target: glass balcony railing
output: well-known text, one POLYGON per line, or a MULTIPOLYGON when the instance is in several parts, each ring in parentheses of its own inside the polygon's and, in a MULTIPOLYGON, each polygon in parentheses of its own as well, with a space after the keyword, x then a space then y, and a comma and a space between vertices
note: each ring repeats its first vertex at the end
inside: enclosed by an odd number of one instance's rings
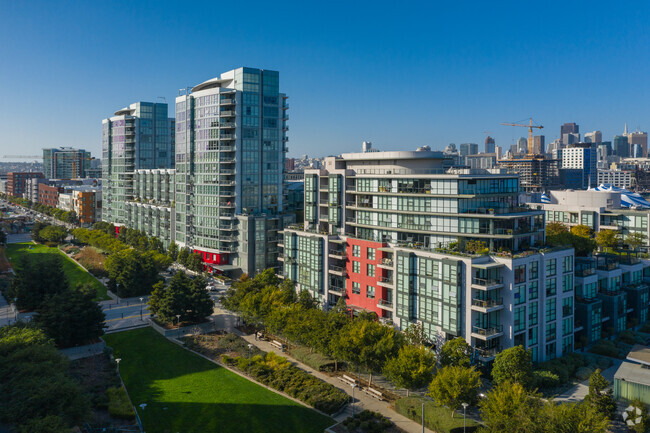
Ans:
POLYGON ((497 277, 499 278, 472 278, 472 284, 486 287, 495 285, 502 284, 503 280, 501 277, 497 277))
POLYGON ((503 332, 503 325, 496 325, 498 326, 487 327, 473 326, 472 328, 472 332, 479 335, 484 336, 490 336, 498 334, 503 332))
POLYGON ((503 298, 493 299, 485 299, 487 300, 474 298, 472 300, 472 305, 475 306, 483 308, 488 308, 497 307, 503 305, 503 298))

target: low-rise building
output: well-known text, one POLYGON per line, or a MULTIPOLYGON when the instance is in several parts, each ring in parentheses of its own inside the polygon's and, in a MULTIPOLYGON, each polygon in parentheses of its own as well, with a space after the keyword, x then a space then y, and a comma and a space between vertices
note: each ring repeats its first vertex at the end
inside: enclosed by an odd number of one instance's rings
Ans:
POLYGON ((25 192, 26 188, 26 180, 34 178, 44 178, 43 173, 39 172, 8 172, 7 175, 7 194, 16 197, 22 197, 25 192))
POLYGON ((612 185, 619 188, 627 189, 631 189, 633 185, 632 183, 633 179, 633 172, 629 170, 598 170, 598 185, 607 184, 612 185))

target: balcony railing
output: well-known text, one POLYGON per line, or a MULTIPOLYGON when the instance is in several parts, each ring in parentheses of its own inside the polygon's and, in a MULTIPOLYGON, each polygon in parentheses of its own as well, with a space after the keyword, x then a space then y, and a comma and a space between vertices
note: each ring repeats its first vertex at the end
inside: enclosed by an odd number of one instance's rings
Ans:
POLYGON ((393 277, 380 277, 380 282, 389 284, 393 284, 393 277))
POLYGON ((487 278, 489 279, 481 278, 472 278, 472 284, 483 286, 491 286, 495 285, 502 284, 503 280, 503 279, 499 277, 500 278, 487 278))
POLYGON ((330 249, 329 252, 330 255, 346 256, 346 253, 344 249, 330 249))
POLYGON ((388 266, 392 266, 393 264, 393 259, 383 258, 380 263, 382 265, 388 266))
POLYGON ((346 269, 347 268, 338 266, 330 265, 329 268, 330 271, 342 273, 346 274, 346 269))
POLYGON ((476 347, 476 351, 479 356, 485 358, 495 357, 502 349, 500 346, 499 347, 487 348, 476 347))
POLYGON ((472 328, 472 332, 479 335, 484 336, 491 336, 503 332, 503 325, 499 325, 497 326, 484 328, 477 326, 473 326, 472 328))
POLYGON ((379 306, 388 307, 390 307, 389 308, 393 306, 392 300, 378 299, 377 305, 379 306))
POLYGON ((472 301, 472 305, 475 306, 483 308, 488 308, 497 307, 503 305, 503 298, 495 299, 488 299, 486 300, 473 298, 472 301))

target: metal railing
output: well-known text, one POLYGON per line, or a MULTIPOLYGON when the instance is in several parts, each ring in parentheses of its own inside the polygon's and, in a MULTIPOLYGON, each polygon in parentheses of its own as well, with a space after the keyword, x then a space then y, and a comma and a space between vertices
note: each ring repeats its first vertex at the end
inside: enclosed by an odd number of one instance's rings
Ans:
POLYGON ((393 284, 393 277, 380 277, 380 282, 389 284, 393 284))
POLYGON ((486 300, 474 298, 472 300, 472 305, 475 306, 484 308, 488 308, 495 307, 503 305, 503 298, 493 299, 488 299, 486 300))
POLYGON ((476 278, 472 278, 472 284, 484 286, 490 286, 495 285, 502 284, 503 280, 502 278, 492 278, 486 279, 482 278, 478 278, 474 277, 476 278))
POLYGON ((472 332, 479 335, 484 336, 489 336, 497 334, 503 332, 503 325, 499 325, 491 327, 485 328, 484 328, 477 326, 473 326, 472 328, 472 332))

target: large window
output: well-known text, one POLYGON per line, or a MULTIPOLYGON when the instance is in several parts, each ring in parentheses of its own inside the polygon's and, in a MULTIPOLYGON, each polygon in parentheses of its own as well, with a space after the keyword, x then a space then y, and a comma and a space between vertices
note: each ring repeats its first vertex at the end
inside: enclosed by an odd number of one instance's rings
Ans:
POLYGON ((360 246, 358 245, 353 245, 352 249, 352 253, 353 257, 360 257, 360 246))
POLYGON ((546 299, 545 310, 545 312, 546 322, 550 322, 555 320, 556 318, 556 298, 546 299))
POLYGON ((371 286, 367 286, 367 290, 366 294, 367 298, 372 299, 376 298, 375 297, 375 287, 371 286))
POLYGON ((538 298, 538 281, 532 281, 529 286, 529 300, 533 300, 538 298))
POLYGON ((535 261, 530 263, 530 268, 529 266, 530 272, 530 279, 537 279, 539 275, 538 266, 539 268, 539 262, 535 261))
POLYGON ((514 332, 518 332, 524 330, 526 326, 525 307, 520 307, 515 309, 514 314, 514 332))
POLYGON ((356 282, 353 282, 352 285, 352 293, 355 294, 360 294, 360 283, 356 282))
POLYGON ((551 276, 555 276, 556 274, 556 259, 550 259, 546 261, 546 277, 551 276))
POLYGON ((514 268, 514 275, 515 283, 521 283, 526 281, 526 265, 519 265, 514 268))
POLYGON ((538 303, 536 302, 531 302, 529 306, 529 310, 528 323, 529 326, 533 326, 538 324, 538 303))
POLYGON ((353 261, 352 264, 353 269, 353 273, 360 273, 360 262, 356 261, 353 261))
POLYGON ((369 248, 371 247, 367 248, 367 259, 370 260, 375 260, 375 248, 369 248))
POLYGON ((573 271, 573 256, 567 256, 563 258, 563 271, 564 273, 573 271))
POLYGON ((546 296, 552 296, 556 295, 556 280, 555 278, 551 278, 546 281, 546 296))
POLYGON ((367 264, 367 276, 371 277, 375 277, 375 265, 373 264, 367 264))
POLYGON ((573 290, 574 289, 573 278, 573 274, 567 274, 562 277, 563 285, 563 292, 568 292, 573 290))
POLYGON ((526 286, 527 285, 524 284, 517 286, 514 289, 514 305, 518 305, 526 302, 526 286))

